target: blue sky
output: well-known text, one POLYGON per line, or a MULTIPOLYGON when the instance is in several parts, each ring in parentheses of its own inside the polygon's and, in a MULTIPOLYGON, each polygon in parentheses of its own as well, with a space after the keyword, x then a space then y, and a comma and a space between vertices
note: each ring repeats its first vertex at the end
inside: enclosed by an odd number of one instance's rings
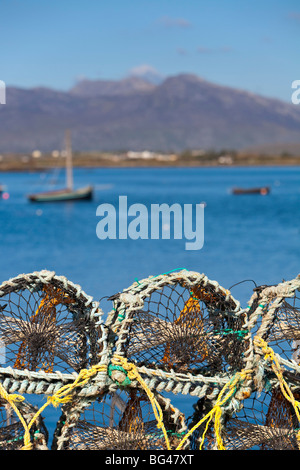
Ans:
POLYGON ((0 0, 1 23, 0 28, 1 62, 0 77, 6 84, 21 87, 45 86, 61 90, 70 89, 79 78, 100 79, 120 79, 134 73, 153 70, 164 77, 181 73, 193 73, 215 83, 242 89, 263 95, 290 101, 292 80, 300 79, 299 61, 300 45, 300 0, 107 0, 0 0))

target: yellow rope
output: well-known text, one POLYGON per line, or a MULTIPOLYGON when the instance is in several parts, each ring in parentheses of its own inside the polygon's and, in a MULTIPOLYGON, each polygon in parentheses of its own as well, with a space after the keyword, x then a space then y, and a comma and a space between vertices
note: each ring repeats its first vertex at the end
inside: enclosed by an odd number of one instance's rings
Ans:
POLYGON ((155 417, 157 421, 157 427, 162 430, 165 440, 168 451, 172 449, 171 448, 167 433, 163 421, 163 415, 162 410, 159 404, 154 395, 140 375, 137 368, 134 363, 129 363, 126 358, 121 356, 115 355, 111 361, 113 365, 121 366, 123 369, 127 371, 128 378, 131 380, 137 380, 142 387, 146 393, 152 406, 155 417))
POLYGON ((30 435, 28 426, 21 413, 15 403, 24 401, 25 398, 21 395, 15 394, 10 394, 6 391, 1 383, 0 384, 0 395, 5 401, 9 403, 15 412, 23 426, 25 431, 24 438, 24 450, 29 450, 33 447, 30 441, 30 435))
MULTIPOLYGON (((268 346, 268 343, 261 338, 257 336, 254 339, 254 344, 259 347, 260 347, 262 351, 265 355, 265 359, 271 361, 271 366, 279 381, 280 388, 284 397, 291 403, 293 407, 299 423, 300 423, 300 402, 296 400, 292 392, 284 378, 282 372, 279 362, 272 348, 268 346)), ((300 449, 300 429, 296 436, 298 443, 300 449)))
MULTIPOLYGON (((83 369, 79 372, 78 376, 73 382, 62 387, 54 394, 48 397, 46 403, 41 407, 38 410, 28 424, 25 421, 17 407, 15 406, 14 401, 20 401, 24 400, 24 397, 20 395, 9 395, 0 383, 0 396, 9 402, 18 416, 25 430, 24 439, 24 445, 21 450, 28 450, 32 449, 32 444, 30 440, 30 430, 43 410, 51 404, 56 407, 63 403, 63 404, 69 402, 72 398, 71 392, 77 387, 85 385, 93 375, 101 371, 107 371, 107 366, 104 364, 92 366, 90 369, 83 369)), ((163 421, 163 414, 160 406, 154 395, 140 375, 136 366, 132 363, 128 363, 126 359, 120 356, 115 355, 112 360, 112 364, 121 366, 127 371, 128 377, 131 380, 136 379, 140 384, 146 393, 152 406, 157 422, 157 427, 162 430, 168 450, 171 450, 171 448, 167 433, 163 421)))
MULTIPOLYGON (((16 394, 8 394, 0 382, 0 397, 7 401, 11 406, 18 417, 24 428, 24 444, 21 450, 32 450, 32 445, 30 435, 30 430, 43 410, 51 404, 55 407, 68 402, 72 399, 72 391, 77 387, 82 387, 95 375, 99 372, 107 371, 107 365, 93 365, 90 369, 82 369, 75 380, 70 384, 64 385, 54 394, 47 398, 46 402, 35 414, 28 424, 27 424, 15 403, 25 400, 23 396, 16 394)), ((214 426, 217 448, 220 450, 225 450, 221 434, 221 427, 222 407, 236 392, 239 383, 251 377, 252 370, 243 370, 235 374, 231 380, 227 382, 220 392, 213 408, 197 423, 189 430, 177 446, 176 450, 180 450, 188 439, 198 427, 205 423, 205 428, 201 440, 199 448, 202 449, 204 443, 205 437, 212 419, 214 418, 214 426)), ((128 362, 127 359, 121 356, 115 355, 111 361, 112 365, 121 366, 127 373, 129 380, 137 380, 147 395, 152 406, 155 417, 157 421, 157 427, 162 430, 168 450, 172 450, 163 421, 163 412, 155 396, 141 376, 135 364, 128 362)), ((283 376, 280 364, 274 352, 262 338, 256 336, 254 339, 254 344, 261 349, 266 360, 270 360, 272 369, 278 378, 280 387, 284 397, 291 403, 295 411, 297 418, 300 424, 300 402, 296 400, 283 376)), ((297 433, 297 440, 300 449, 300 429, 297 433)))
MULTIPOLYGON (((246 379, 252 371, 248 370, 237 373, 223 388, 219 394, 215 405, 209 413, 205 416, 186 434, 175 450, 180 450, 185 442, 198 427, 206 421, 206 426, 201 440, 200 449, 202 448, 207 430, 212 419, 214 416, 214 428, 216 437, 217 447, 220 450, 225 450, 221 435, 221 423, 222 407, 235 392, 239 382, 246 379), (224 395, 229 388, 229 391, 224 395)), ((30 429, 44 409, 50 404, 56 407, 60 404, 69 402, 72 398, 71 392, 77 387, 85 385, 91 377, 98 372, 107 370, 107 365, 96 365, 88 369, 84 369, 80 371, 78 376, 73 383, 63 386, 53 395, 49 397, 46 402, 35 414, 28 425, 24 420, 17 408, 16 411, 25 429, 24 442, 23 450, 29 450, 33 447, 30 441, 30 429)), ((157 423, 157 427, 162 430, 168 450, 171 450, 169 439, 163 421, 163 413, 159 404, 154 395, 140 375, 135 364, 128 362, 127 359, 121 356, 115 355, 111 362, 114 365, 121 366, 127 373, 129 380, 137 380, 147 395, 151 404, 157 423)), ((9 400, 5 391, 2 387, 5 396, 1 395, 13 405, 13 400, 20 400, 24 399, 21 395, 8 395, 9 400)), ((2 392, 0 387, 0 393, 2 392)))
POLYGON ((104 365, 97 365, 93 366, 89 369, 82 369, 79 373, 76 379, 70 384, 65 385, 58 390, 55 394, 47 398, 46 402, 35 414, 31 420, 27 426, 27 424, 17 408, 14 405, 13 401, 20 400, 24 400, 24 397, 17 395, 8 395, 1 385, 0 389, 0 393, 2 397, 8 401, 12 405, 18 416, 25 430, 24 441, 24 445, 21 450, 28 450, 32 449, 32 445, 30 441, 30 430, 33 425, 36 421, 38 417, 48 405, 52 404, 55 407, 59 406, 59 404, 69 402, 72 398, 71 392, 77 387, 85 385, 89 380, 93 376, 97 374, 98 372, 107 370, 107 366, 103 364, 104 365), (6 395, 4 397, 3 390, 6 395))
POLYGON ((232 397, 235 393, 239 382, 249 378, 249 374, 253 371, 249 370, 243 370, 243 371, 236 373, 234 377, 227 383, 225 385, 219 394, 216 402, 213 408, 197 423, 192 427, 184 437, 180 443, 176 450, 180 450, 185 442, 201 424, 206 423, 205 429, 202 436, 200 446, 200 450, 202 450, 203 443, 211 420, 214 416, 214 429, 216 438, 217 446, 218 450, 225 450, 225 449, 221 435, 221 424, 222 406, 226 403, 228 399, 232 397), (224 393, 229 389, 229 390, 224 397, 224 393))
MULTIPOLYGON (((208 429, 209 423, 215 414, 215 432, 218 449, 225 450, 222 440, 220 431, 221 429, 221 418, 222 410, 221 408, 231 396, 235 393, 237 384, 242 380, 246 379, 251 371, 247 370, 236 374, 233 379, 224 386, 219 395, 216 403, 213 409, 203 418, 186 434, 177 447, 176 450, 180 450, 185 442, 190 436, 201 424, 207 420, 206 427, 202 437, 200 448, 201 449, 204 441, 205 435, 208 429), (224 392, 229 388, 229 391, 223 399, 224 392)), ((157 427, 162 430, 166 441, 167 449, 171 450, 169 439, 163 422, 163 414, 161 408, 154 395, 140 375, 137 368, 133 363, 129 363, 125 357, 115 355, 112 361, 113 365, 121 366, 127 373, 129 379, 132 380, 136 379, 140 384, 144 390, 146 392, 152 406, 157 422, 157 427)))
MULTIPOLYGON (((44 409, 51 404, 55 407, 68 402, 72 399, 72 391, 77 387, 84 386, 89 380, 93 376, 102 371, 107 371, 107 365, 94 365, 89 369, 82 369, 75 380, 70 384, 65 385, 59 389, 56 393, 47 398, 46 402, 35 414, 28 424, 25 421, 14 402, 24 400, 24 397, 7 393, 0 383, 0 396, 9 402, 18 416, 25 430, 23 451, 32 449, 32 444, 30 440, 30 429, 44 409)), ((225 450, 221 435, 221 424, 222 406, 235 394, 238 383, 250 377, 251 370, 245 370, 236 374, 223 388, 220 392, 214 407, 192 428, 187 433, 176 448, 176 450, 180 450, 185 442, 200 425, 206 422, 205 429, 201 439, 200 450, 202 448, 207 430, 211 421, 214 416, 214 428, 216 437, 217 447, 220 450, 225 450)), ((157 421, 157 427, 162 430, 168 450, 171 450, 169 439, 163 421, 163 412, 158 402, 153 393, 140 375, 135 364, 129 362, 123 356, 114 355, 111 364, 121 366, 127 373, 129 380, 137 380, 147 395, 152 406, 155 417, 157 421)))

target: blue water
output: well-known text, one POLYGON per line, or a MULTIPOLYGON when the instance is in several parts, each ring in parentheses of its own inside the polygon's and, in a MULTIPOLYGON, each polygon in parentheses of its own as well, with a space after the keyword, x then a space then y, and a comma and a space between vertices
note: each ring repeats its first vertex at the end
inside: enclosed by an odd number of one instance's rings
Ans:
MULTIPOLYGON (((26 194, 47 188, 46 183, 51 176, 44 173, 5 173, 1 175, 1 183, 6 185, 10 198, 0 200, 0 280, 3 281, 18 274, 44 269, 52 270, 81 285, 83 289, 97 300, 120 291, 132 284, 135 280, 180 268, 203 272, 226 288, 242 280, 254 280, 258 285, 275 283, 295 277, 300 271, 300 167, 277 168, 224 168, 76 169, 74 174, 76 185, 81 186, 92 183, 95 187, 95 199, 91 202, 48 204, 34 204, 27 201, 26 194), (96 235, 96 227, 99 220, 96 216, 96 209, 100 203, 111 203, 117 207, 120 194, 128 196, 128 204, 141 203, 149 207, 153 203, 168 203, 193 204, 205 202, 204 235, 204 247, 198 251, 185 251, 185 240, 99 240, 96 235), (252 187, 250 186, 271 186, 271 193, 266 196, 233 196, 229 190, 234 186, 252 187)), ((248 281, 232 289, 233 295, 245 305, 252 293, 253 283, 248 281)), ((184 408, 188 400, 178 396, 176 406, 184 408)), ((104 300, 100 304, 106 314, 110 309, 111 304, 104 300)))
MULTIPOLYGON (((1 223, 0 240, 0 281, 20 273, 43 269, 54 270, 82 286, 85 291, 98 299, 106 295, 110 295, 130 285, 134 280, 161 273, 180 267, 206 273, 209 278, 217 280, 223 287, 228 287, 241 280, 252 279, 259 284, 267 284, 291 278, 299 273, 300 257, 300 217, 300 167, 285 168, 259 168, 133 169, 75 169, 75 182, 79 186, 91 183, 96 187, 94 200, 90 202, 51 204, 34 204, 27 201, 26 194, 44 189, 49 176, 35 173, 6 173, 1 175, 2 184, 6 185, 11 198, 0 201, 0 219, 1 223), (128 205, 138 202, 149 206, 153 203, 206 203, 204 214, 204 247, 198 251, 185 251, 185 240, 99 240, 96 235, 96 227, 99 219, 96 215, 97 205, 106 202, 118 206, 118 195, 128 195, 128 205), (271 193, 267 196, 233 196, 230 192, 231 186, 248 186, 271 185, 271 193)), ((245 302, 251 293, 252 284, 248 283, 238 288, 245 302)))

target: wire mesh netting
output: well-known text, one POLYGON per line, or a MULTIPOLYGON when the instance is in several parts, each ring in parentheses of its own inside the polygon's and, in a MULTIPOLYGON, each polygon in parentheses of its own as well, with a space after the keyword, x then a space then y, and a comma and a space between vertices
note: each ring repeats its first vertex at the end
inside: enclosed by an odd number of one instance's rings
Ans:
MULTIPOLYGON (((299 443, 297 439, 297 434, 299 430, 299 423, 295 412, 292 405, 283 395, 279 387, 275 387, 269 391, 255 392, 243 402, 240 410, 233 413, 224 413, 222 425, 222 439, 226 450, 299 450, 299 443)), ((190 449, 195 450, 201 448, 203 450, 212 450, 217 448, 214 430, 214 424, 210 423, 204 437, 203 436, 206 423, 204 423, 194 432, 190 442, 190 449)), ((212 404, 202 398, 195 405, 195 410, 189 424, 191 427, 202 419, 211 409, 212 404)))
POLYGON ((182 270, 144 279, 112 297, 113 307, 104 323, 100 305, 69 280, 47 271, 18 276, 1 284, 0 289, 0 449, 24 449, 85 450, 169 450, 173 449, 288 450, 300 449, 300 277, 272 286, 256 286, 247 307, 243 308, 230 292, 202 274, 182 270), (173 395, 195 399, 193 414, 187 419, 183 411, 174 406, 173 395), (57 407, 56 425, 49 441, 45 418, 51 405, 57 407), (36 406, 38 396, 46 395, 45 401, 36 406))
POLYGON ((78 371, 92 363, 97 361, 97 333, 92 320, 83 314, 84 306, 82 299, 78 299, 70 289, 53 284, 23 282, 12 286, 7 286, 3 289, 0 299, 0 341, 5 353, 5 364, 19 370, 24 369, 35 371, 43 371, 51 373, 56 370, 63 372, 78 371))
POLYGON ((299 296, 295 295, 294 298, 283 300, 281 305, 276 310, 275 318, 271 324, 266 336, 267 341, 272 348, 277 353, 283 358, 289 360, 294 360, 298 365, 300 362, 300 300, 299 296))
MULTIPOLYGON (((157 421, 150 402, 147 396, 143 391, 136 389, 130 389, 111 393, 107 393, 97 399, 82 412, 77 422, 69 430, 68 438, 64 437, 64 448, 70 450, 155 450, 166 449, 166 443, 163 433, 157 426, 157 421)), ((184 416, 162 397, 157 394, 157 399, 163 409, 163 420, 172 448, 175 448, 186 428, 184 422, 184 416)))
POLYGON ((243 405, 243 409, 235 416, 228 419, 224 426, 224 440, 227 449, 240 450, 298 450, 297 433, 299 425, 298 420, 292 405, 283 395, 279 387, 274 387, 272 391, 259 393, 255 392, 251 398, 246 400, 243 405))
MULTIPOLYGON (((124 353, 128 359, 140 365, 145 365, 183 373, 188 371, 201 372, 212 375, 229 370, 239 370, 242 366, 242 354, 248 343, 243 341, 248 331, 243 327, 244 317, 231 311, 236 307, 232 300, 227 298, 226 292, 218 290, 211 284, 204 287, 200 285, 186 286, 183 280, 179 280, 155 289, 145 296, 141 308, 127 308, 124 320, 126 336, 123 346, 124 353)), ((119 317, 117 317, 115 326, 122 336, 119 317)), ((116 316, 119 310, 117 305, 116 316)))
MULTIPOLYGON (((6 401, 2 399, 0 402, 0 450, 19 450, 23 447, 24 431, 24 427, 12 406, 6 401)), ((31 438, 33 443, 33 449, 38 450, 47 449, 48 432, 41 418, 38 418, 34 423, 30 431, 31 438)), ((28 402, 22 402, 17 405, 23 419, 29 422, 34 415, 36 411, 28 402)))

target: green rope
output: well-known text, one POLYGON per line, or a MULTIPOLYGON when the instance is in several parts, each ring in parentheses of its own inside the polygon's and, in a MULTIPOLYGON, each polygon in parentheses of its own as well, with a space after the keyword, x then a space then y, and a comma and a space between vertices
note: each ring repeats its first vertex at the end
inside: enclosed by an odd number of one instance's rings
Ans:
MULTIPOLYGON (((184 270, 188 270, 185 268, 176 268, 167 272, 156 275, 151 277, 153 279, 159 277, 161 275, 166 275, 174 272, 184 270)), ((138 279, 138 278, 133 279, 136 281, 139 286, 142 285, 138 279)))
POLYGON ((131 380, 127 377, 127 372, 123 367, 116 365, 110 364, 108 367, 108 374, 110 378, 113 370, 118 370, 122 372, 126 375, 126 377, 122 383, 117 382, 119 381, 114 381, 119 385, 123 386, 127 386, 131 384, 131 380))
POLYGON ((236 331, 230 328, 224 328, 226 329, 218 330, 214 330, 214 334, 222 335, 224 336, 229 334, 233 334, 237 336, 237 338, 243 340, 246 335, 248 332, 248 330, 238 330, 236 331))
MULTIPOLYGON (((176 268, 174 269, 169 271, 161 274, 162 275, 166 275, 174 272, 184 270, 188 270, 185 268, 176 268)), ((155 276, 153 277, 158 277, 159 275, 155 276)))

